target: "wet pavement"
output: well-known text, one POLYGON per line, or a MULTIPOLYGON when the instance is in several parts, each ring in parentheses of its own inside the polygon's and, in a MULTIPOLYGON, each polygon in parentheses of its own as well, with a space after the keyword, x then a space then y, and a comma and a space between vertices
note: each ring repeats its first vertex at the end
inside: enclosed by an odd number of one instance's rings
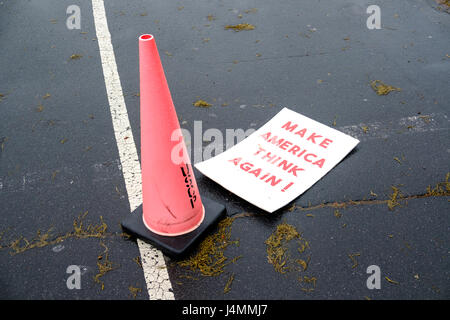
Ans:
MULTIPOLYGON (((105 2, 107 19, 131 127, 139 153, 139 118, 138 35, 149 32, 155 36, 181 126, 190 132, 191 157, 195 163, 211 151, 211 141, 203 134, 209 129, 217 129, 224 136, 223 148, 236 142, 225 138, 227 129, 257 129, 285 107, 351 135, 362 141, 346 158, 294 202, 272 214, 264 213, 195 171, 201 194, 225 205, 229 216, 235 217, 229 230, 229 243, 223 253, 229 262, 219 276, 205 276, 198 270, 192 271, 165 257, 175 299, 449 299, 449 207, 449 135, 450 15, 431 0, 377 1, 381 11, 381 30, 371 30, 366 27, 368 1, 180 1, 110 1, 105 2), (283 224, 293 225, 306 247, 301 253, 295 240, 286 244, 286 262, 293 265, 280 274, 268 261, 267 240, 283 224), (377 265, 381 272, 381 289, 367 289, 368 266, 377 265), (376 94, 370 84, 375 79, 401 89, 382 96, 376 94), (224 27, 244 23, 254 25, 254 30, 235 32, 224 27), (192 106, 199 98, 213 104, 208 109, 192 106), (307 262, 306 269, 295 261, 300 259, 307 262)), ((123 235, 119 223, 130 209, 112 124, 90 1, 4 1, 0 2, 0 118, 0 298, 11 299, 149 299, 136 241, 123 235), (68 290, 66 268, 71 265, 81 266, 81 289, 68 290), (81 30, 69 30, 66 26, 68 5, 80 6, 81 30), (41 237, 34 247, 21 240, 35 238, 39 229, 41 237), (102 275, 99 265, 111 261, 110 270, 102 275), (81 214, 85 234, 76 233, 81 214)))

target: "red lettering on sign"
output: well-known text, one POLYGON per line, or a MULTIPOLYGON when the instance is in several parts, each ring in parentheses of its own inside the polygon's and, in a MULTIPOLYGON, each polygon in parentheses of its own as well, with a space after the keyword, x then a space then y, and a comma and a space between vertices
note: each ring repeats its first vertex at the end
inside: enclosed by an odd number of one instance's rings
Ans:
POLYGON ((260 136, 263 138, 267 141, 269 138, 271 133, 269 132, 266 133, 260 136))
POLYGON ((291 152, 294 156, 298 150, 299 152, 301 148, 296 145, 294 145, 290 150, 289 148, 288 152, 291 152))
POLYGON ((313 165, 316 165, 320 167, 321 168, 322 168, 325 161, 325 159, 321 159, 313 163, 313 165))
POLYGON ((293 175, 297 177, 297 171, 302 171, 305 169, 301 168, 300 168, 295 165, 295 166, 288 171, 288 173, 292 173, 293 175))
MULTIPOLYGON (((282 181, 282 179, 277 177, 269 172, 264 174, 260 179, 259 176, 263 170, 262 168, 254 168, 254 164, 253 164, 249 162, 244 162, 238 167, 240 168, 244 171, 255 176, 255 178, 259 178, 260 180, 264 180, 264 182, 268 183, 272 186, 276 185, 282 181)), ((236 167, 242 159, 243 158, 233 158, 235 159, 228 160, 228 162, 232 162, 236 167)))
POLYGON ((258 169, 255 169, 251 171, 249 171, 249 173, 255 175, 255 177, 258 177, 261 172, 262 169, 260 168, 256 168, 258 169))
POLYGON ((314 139, 323 137, 320 135, 315 134, 317 133, 312 133, 307 139, 307 141, 312 141, 315 145, 316 143, 316 141, 314 139))
POLYGON ((279 146, 281 149, 286 150, 291 144, 292 146, 292 142, 288 141, 286 141, 280 145, 279 146))
POLYGON ((283 180, 281 178, 277 180, 276 181, 276 176, 273 176, 273 174, 270 178, 265 181, 266 183, 270 182, 271 184, 271 186, 275 186, 276 185, 281 181, 283 180))
POLYGON ((243 159, 241 158, 234 158, 236 159, 227 160, 231 162, 232 162, 236 165, 243 159))
MULTIPOLYGON (((280 146, 281 143, 283 143, 284 139, 279 139, 277 140, 278 137, 276 136, 274 136, 266 141, 270 142, 275 145, 280 146)), ((270 133, 269 134, 270 136, 270 133)))
POLYGON ((262 158, 263 159, 267 159, 265 158, 269 159, 267 161, 269 162, 276 158, 278 156, 274 154, 272 156, 271 152, 267 152, 262 158))
POLYGON ((287 122, 287 123, 282 126, 282 128, 286 129, 286 130, 291 132, 296 129, 298 125, 297 124, 293 125, 292 126, 290 121, 287 122))
POLYGON ((282 167, 282 169, 286 171, 288 169, 292 166, 293 163, 289 162, 285 160, 283 160, 278 166, 278 167, 282 167))
POLYGON ((305 128, 303 129, 302 129, 296 132, 295 135, 298 135, 302 137, 303 138, 306 132, 306 128, 305 128))
POLYGON ((289 184, 284 187, 281 191, 284 192, 294 184, 295 183, 291 182, 289 184))
POLYGON ((310 156, 317 157, 315 154, 306 154, 304 158, 304 160, 308 162, 312 162, 312 160, 309 160, 309 158, 310 156))
POLYGON ((327 148, 330 143, 333 142, 333 141, 327 138, 325 139, 318 145, 324 148, 327 148))
POLYGON ((242 164, 241 163, 240 168, 243 169, 245 171, 249 171, 253 166, 254 165, 248 162, 246 162, 242 164))
MULTIPOLYGON (((321 135, 315 132, 314 132, 307 137, 306 141, 309 141, 322 147, 327 148, 329 144, 334 141, 328 138, 325 138, 321 135), (320 138, 323 138, 321 142, 320 138)), ((298 125, 289 121, 282 126, 283 129, 292 133, 296 136, 300 136, 301 138, 305 137, 308 130, 307 128, 303 128, 293 132, 297 129, 298 125)), ((281 141, 287 142, 285 139, 279 139, 275 136, 273 141, 269 141, 279 146, 283 145, 281 141)), ((268 142, 270 136, 270 132, 261 136, 268 142)), ((284 147, 281 149, 285 149, 284 147)))

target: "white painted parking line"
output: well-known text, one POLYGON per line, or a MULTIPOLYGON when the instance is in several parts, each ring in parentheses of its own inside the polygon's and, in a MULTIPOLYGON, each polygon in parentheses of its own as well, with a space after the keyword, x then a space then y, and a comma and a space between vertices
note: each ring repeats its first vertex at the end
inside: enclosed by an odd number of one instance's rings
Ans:
MULTIPOLYGON (((142 190, 141 169, 124 99, 109 30, 103 0, 92 0, 93 13, 106 88, 119 155, 131 210, 134 211, 142 202, 142 190)), ((148 244, 138 239, 138 245, 141 256, 141 260, 148 292, 150 300, 161 299, 174 300, 171 284, 163 255, 160 251, 148 244)))

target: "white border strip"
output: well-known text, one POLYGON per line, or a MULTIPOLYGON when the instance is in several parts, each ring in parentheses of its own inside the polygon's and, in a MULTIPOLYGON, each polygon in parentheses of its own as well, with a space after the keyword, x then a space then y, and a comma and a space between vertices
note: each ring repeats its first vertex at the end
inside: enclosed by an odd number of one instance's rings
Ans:
MULTIPOLYGON (((104 4, 104 0, 92 0, 92 6, 95 25, 107 94, 110 108, 115 136, 117 144, 131 211, 134 211, 142 202, 142 186, 141 169, 124 99, 110 34, 108 27, 104 4)), ((158 250, 150 245, 138 239, 137 243, 139 248, 143 270, 149 296, 151 300, 157 299, 174 300, 172 289, 163 254, 158 250)))

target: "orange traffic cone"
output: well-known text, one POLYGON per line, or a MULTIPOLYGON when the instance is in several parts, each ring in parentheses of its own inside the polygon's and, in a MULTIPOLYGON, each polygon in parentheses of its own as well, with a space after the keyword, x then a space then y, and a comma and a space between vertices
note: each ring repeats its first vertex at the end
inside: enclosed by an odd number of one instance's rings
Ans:
POLYGON ((178 120, 154 38, 150 35, 142 35, 139 40, 140 90, 141 145, 143 209, 143 220, 148 229, 157 234, 168 236, 175 236, 190 232, 200 225, 204 217, 204 210, 197 186, 187 154, 185 146, 180 159, 176 159, 179 164, 174 163, 172 156, 172 150, 178 145, 178 141, 171 141, 172 132, 180 129, 178 120))
POLYGON ((183 150, 178 155, 177 159, 173 159, 172 151, 180 146, 180 141, 172 141, 172 134, 176 131, 180 132, 180 127, 158 52, 155 40, 152 35, 145 34, 139 37, 140 102, 142 194, 143 198, 142 213, 133 214, 121 223, 125 228, 142 237, 151 241, 169 254, 178 255, 186 251, 208 226, 216 222, 225 211, 225 207, 207 199, 203 202, 199 193, 193 170, 188 157, 186 147, 182 141, 183 150))

